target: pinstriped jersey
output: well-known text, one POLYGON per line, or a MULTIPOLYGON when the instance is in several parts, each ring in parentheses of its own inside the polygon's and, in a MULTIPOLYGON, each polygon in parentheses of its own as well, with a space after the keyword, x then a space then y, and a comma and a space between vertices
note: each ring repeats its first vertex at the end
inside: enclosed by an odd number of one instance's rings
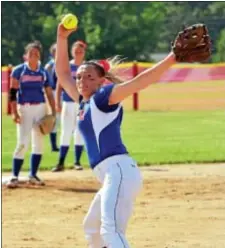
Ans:
POLYGON ((14 68, 12 72, 11 77, 17 79, 19 83, 19 87, 17 101, 19 104, 30 103, 41 103, 45 102, 44 91, 44 87, 46 87, 50 86, 49 84, 49 80, 47 71, 42 67, 39 65, 38 69, 35 71, 31 70, 27 62, 24 63, 19 65, 14 68))

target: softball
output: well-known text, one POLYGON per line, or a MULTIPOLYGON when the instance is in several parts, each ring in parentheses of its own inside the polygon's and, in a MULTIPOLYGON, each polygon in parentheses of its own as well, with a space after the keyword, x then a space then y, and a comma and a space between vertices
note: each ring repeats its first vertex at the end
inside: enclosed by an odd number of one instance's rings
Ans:
POLYGON ((62 22, 62 23, 64 27, 64 28, 69 29, 73 29, 77 27, 78 21, 77 17, 75 15, 71 14, 68 14, 64 16, 61 22, 62 22))

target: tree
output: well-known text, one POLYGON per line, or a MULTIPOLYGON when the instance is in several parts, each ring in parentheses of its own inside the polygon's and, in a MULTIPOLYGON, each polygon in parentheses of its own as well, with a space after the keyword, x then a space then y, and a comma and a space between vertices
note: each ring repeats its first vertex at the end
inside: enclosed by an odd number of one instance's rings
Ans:
POLYGON ((152 53, 159 52, 168 52, 170 48, 170 43, 174 38, 184 23, 188 25, 201 22, 206 24, 213 40, 214 48, 214 60, 219 61, 224 60, 221 56, 224 39, 223 33, 225 20, 225 2, 100 2, 81 2, 77 1, 63 2, 53 2, 49 1, 39 2, 34 2, 26 1, 16 2, 4 1, 2 4, 2 64, 16 64, 21 63, 25 45, 32 40, 40 40, 44 49, 44 53, 42 59, 45 62, 48 58, 49 54, 48 50, 50 46, 56 39, 56 34, 57 26, 63 14, 70 12, 75 13, 78 17, 79 23, 77 32, 72 35, 69 40, 70 45, 74 40, 79 39, 85 40, 88 44, 87 59, 98 58, 107 58, 118 54, 130 60, 135 60, 150 61, 152 53))
POLYGON ((140 2, 136 3, 128 2, 118 2, 116 3, 109 2, 105 3, 90 3, 88 6, 87 11, 82 18, 83 28, 87 41, 90 45, 90 53, 92 57, 109 57, 117 54, 121 55, 129 60, 135 59, 139 59, 142 57, 145 59, 149 59, 149 54, 156 49, 160 27, 164 19, 164 15, 166 7, 164 3, 154 2, 140 2))
POLYGON ((225 29, 221 31, 219 38, 216 44, 217 53, 213 56, 213 62, 225 62, 225 29))

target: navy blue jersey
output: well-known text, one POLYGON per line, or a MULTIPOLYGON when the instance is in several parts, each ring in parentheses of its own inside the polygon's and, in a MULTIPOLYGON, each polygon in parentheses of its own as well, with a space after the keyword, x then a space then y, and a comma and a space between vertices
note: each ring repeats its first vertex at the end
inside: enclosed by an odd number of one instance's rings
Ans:
MULTIPOLYGON (((72 98, 68 95, 64 89, 62 91, 62 100, 66 102, 74 102, 72 98)), ((74 79, 76 79, 76 72, 78 68, 78 66, 73 63, 70 63, 71 74, 74 79)), ((53 77, 53 85, 52 87, 56 88, 57 81, 57 77, 55 69, 54 68, 53 77)))
POLYGON ((111 92, 114 86, 115 85, 111 83, 102 87, 91 97, 89 101, 85 102, 81 101, 79 109, 79 116, 78 125, 81 132, 83 136, 90 164, 92 168, 105 159, 111 156, 122 154, 126 154, 127 150, 123 143, 121 139, 121 125, 123 114, 123 110, 121 104, 109 105, 108 103, 111 92))
POLYGON ((30 103, 43 103, 45 102, 44 91, 44 87, 46 87, 50 86, 49 83, 49 79, 47 71, 39 65, 38 70, 34 71, 29 68, 28 63, 24 63, 19 65, 14 68, 12 72, 11 76, 19 81, 19 87, 17 101, 19 104, 30 103))

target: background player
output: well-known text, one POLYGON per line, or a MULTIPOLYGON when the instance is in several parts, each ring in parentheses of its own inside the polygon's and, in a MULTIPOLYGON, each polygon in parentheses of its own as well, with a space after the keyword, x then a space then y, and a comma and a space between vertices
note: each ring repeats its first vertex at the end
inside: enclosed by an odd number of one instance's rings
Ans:
POLYGON ((12 116, 15 123, 17 123, 17 144, 13 158, 12 173, 13 175, 7 185, 9 187, 16 187, 18 184, 18 177, 24 160, 24 156, 29 144, 30 136, 32 136, 32 152, 30 160, 30 166, 29 183, 43 185, 45 183, 36 175, 41 161, 43 150, 43 136, 35 124, 46 115, 47 108, 46 108, 44 92, 45 93, 51 107, 52 114, 55 114, 55 104, 51 88, 49 84, 48 75, 44 68, 42 68, 39 62, 41 54, 41 44, 36 41, 28 44, 25 49, 26 61, 23 63, 15 67, 11 75, 11 79, 10 98, 12 110, 12 116))
POLYGON ((69 72, 69 63, 67 49, 67 37, 73 30, 67 31, 61 23, 58 27, 57 42, 56 70, 59 78, 59 82, 75 101, 80 102, 80 113, 79 126, 84 138, 90 164, 100 182, 102 183, 102 187, 95 197, 90 207, 84 222, 85 234, 91 248, 98 248, 102 247, 113 248, 128 248, 129 244, 125 237, 125 233, 129 218, 131 217, 133 205, 136 197, 142 185, 142 181, 139 170, 133 159, 129 156, 126 148, 121 140, 120 127, 122 120, 123 111, 120 102, 134 93, 139 91, 145 88, 151 84, 158 81, 164 72, 176 62, 174 54, 170 53, 165 59, 157 64, 153 67, 144 71, 134 78, 124 83, 114 75, 106 71, 101 65, 94 61, 84 63, 79 67, 76 77, 76 85, 69 72), (106 78, 113 83, 102 86, 106 78))
MULTIPOLYGON (((72 98, 65 92, 57 81, 56 73, 54 81, 56 85, 56 109, 59 113, 61 110, 61 130, 60 147, 59 158, 56 167, 51 170, 54 172, 56 172, 64 170, 64 165, 65 161, 68 151, 72 135, 74 134, 74 157, 75 155, 74 168, 77 170, 82 170, 82 167, 80 163, 80 159, 82 154, 83 148, 83 139, 82 139, 79 131, 76 127, 78 111, 78 104, 74 102, 72 98), (62 106, 61 103, 61 92, 62 94, 62 106)), ((73 58, 70 62, 70 68, 72 77, 76 79, 76 73, 78 66, 80 66, 84 60, 86 49, 86 44, 82 41, 76 41, 72 46, 71 50, 71 54, 73 58)))
MULTIPOLYGON (((54 72, 55 57, 56 51, 56 43, 53 43, 51 46, 49 51, 50 51, 51 58, 47 64, 45 65, 45 69, 46 69, 49 75, 49 79, 52 87, 54 96, 55 96, 56 92, 56 85, 54 82, 53 74, 54 72)), ((60 120, 60 113, 56 113, 56 123, 54 128, 50 134, 50 136, 49 134, 50 140, 51 148, 53 152, 58 152, 59 150, 58 146, 57 145, 57 130, 60 120)))

